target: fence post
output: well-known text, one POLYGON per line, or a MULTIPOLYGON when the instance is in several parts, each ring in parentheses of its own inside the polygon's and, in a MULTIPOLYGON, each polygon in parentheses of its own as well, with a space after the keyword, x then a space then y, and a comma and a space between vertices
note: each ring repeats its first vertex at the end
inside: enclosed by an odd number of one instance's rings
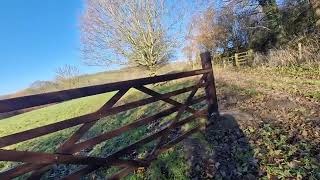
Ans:
POLYGON ((211 69, 213 70, 209 73, 208 73, 206 78, 205 79, 205 80, 207 84, 205 90, 206 95, 207 99, 208 107, 208 117, 209 121, 212 117, 216 117, 219 116, 218 105, 217 97, 216 92, 215 81, 214 79, 213 68, 211 60, 211 56, 210 52, 205 52, 200 54, 202 66, 203 69, 211 69))
POLYGON ((235 55, 235 63, 236 67, 240 67, 238 59, 239 59, 239 57, 238 53, 235 53, 234 57, 235 55))
POLYGON ((298 59, 301 60, 302 60, 302 43, 298 43, 299 56, 298 59))
POLYGON ((252 66, 254 62, 254 53, 253 49, 249 49, 248 51, 249 61, 248 65, 252 66))

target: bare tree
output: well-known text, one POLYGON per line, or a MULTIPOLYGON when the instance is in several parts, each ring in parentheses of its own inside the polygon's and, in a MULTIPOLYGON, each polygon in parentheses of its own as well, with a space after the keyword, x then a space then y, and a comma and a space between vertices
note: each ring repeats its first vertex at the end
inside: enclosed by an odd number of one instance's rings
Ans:
POLYGON ((180 32, 179 28, 182 22, 184 15, 185 8, 183 1, 175 0, 90 0, 86 0, 86 9, 82 17, 81 34, 82 32, 82 51, 87 64, 100 66, 111 65, 135 65, 149 69, 150 75, 155 75, 157 68, 169 61, 175 48, 177 47, 177 32, 180 32))
POLYGON ((42 81, 38 80, 38 81, 33 82, 27 90, 29 93, 34 94, 40 93, 44 93, 57 90, 57 85, 58 87, 57 83, 49 81, 42 81))
POLYGON ((195 45, 191 43, 193 42, 189 42, 182 50, 184 54, 187 59, 189 64, 191 65, 192 69, 194 69, 194 56, 197 50, 196 46, 193 46, 195 45))
POLYGON ((226 37, 226 29, 219 24, 218 21, 217 15, 213 7, 209 7, 204 11, 194 16, 190 24, 189 31, 189 33, 186 39, 189 41, 189 47, 185 49, 195 50, 197 49, 197 51, 202 50, 207 50, 213 52, 215 52, 220 46, 221 48, 221 43, 225 41, 226 37), (194 48, 195 45, 197 48, 194 48))
POLYGON ((57 70, 56 68, 56 77, 57 85, 60 86, 56 88, 60 89, 67 89, 79 87, 80 83, 80 73, 79 69, 75 66, 69 65, 65 65, 61 67, 60 66, 57 70))

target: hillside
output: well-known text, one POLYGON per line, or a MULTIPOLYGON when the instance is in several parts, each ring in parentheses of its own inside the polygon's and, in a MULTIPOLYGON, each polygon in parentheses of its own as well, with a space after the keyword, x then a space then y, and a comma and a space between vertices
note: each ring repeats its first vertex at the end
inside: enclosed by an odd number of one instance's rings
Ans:
MULTIPOLYGON (((0 100, 5 99, 17 97, 30 95, 49 92, 58 91, 66 89, 96 85, 127 80, 145 77, 148 77, 148 75, 145 71, 140 68, 136 67, 127 67, 119 70, 115 70, 82 75, 79 76, 77 83, 70 87, 62 82, 56 81, 45 81, 45 83, 41 83, 41 86, 35 86, 35 87, 31 85, 30 87, 13 94, 6 95, 0 96, 0 100)), ((184 62, 174 62, 163 66, 158 70, 158 75, 169 73, 180 72, 191 68, 184 62)), ((30 111, 38 108, 32 108, 30 109, 20 110, 8 113, 0 113, 0 120, 6 118, 30 111)))
MULTIPOLYGON (((110 93, 97 95, 69 101, 42 108, 36 110, 1 120, 0 123, 0 137, 12 134, 34 128, 60 121, 92 112, 97 110, 110 98, 113 92, 110 93)), ((151 115, 172 106, 162 102, 158 102, 112 116, 101 119, 81 140, 82 141, 96 136, 100 134, 120 127, 147 115, 151 115)), ((82 153, 90 153, 91 155, 106 156, 122 148, 123 147, 140 139, 157 128, 154 124, 149 124, 123 134, 119 137, 113 139, 100 144, 91 149, 88 149, 82 153)), ((38 138, 7 147, 7 149, 26 150, 40 152, 53 152, 57 150, 58 146, 66 140, 79 126, 54 133, 38 138)), ((179 177, 181 172, 173 172, 175 171, 181 171, 181 163, 175 164, 184 160, 184 158, 180 152, 182 147, 177 145, 177 151, 163 154, 158 162, 166 161, 166 163, 172 161, 169 170, 173 171, 172 177, 179 177)), ((186 81, 177 81, 159 86, 155 87, 158 92, 162 93, 179 89, 183 87, 189 86, 194 83, 190 79, 186 81)), ((120 105, 126 102, 130 102, 147 97, 147 95, 132 89, 115 105, 120 105)), ((77 167, 61 166, 57 166, 44 177, 60 177, 75 169, 77 167)), ((0 162, 0 172, 17 165, 16 163, 0 162)), ((95 173, 95 176, 104 176, 111 173, 103 170, 95 173)), ((179 101, 183 101, 188 94, 185 93, 174 98, 179 101)), ((164 123, 174 116, 172 115, 162 119, 159 123, 164 123)), ((160 167, 156 167, 153 171, 156 174, 160 167)), ((19 178, 25 180, 26 175, 19 178)), ((120 70, 117 75, 124 73, 120 70)), ((153 174, 154 178, 159 175, 153 174)), ((195 108, 202 108, 199 106, 195 108)), ((200 91, 199 93, 204 93, 200 91)))
MULTIPOLYGON (((258 177, 263 178, 307 178, 320 179, 320 151, 319 147, 320 141, 320 101, 319 96, 320 82, 316 74, 303 72, 285 71, 274 68, 259 67, 251 68, 237 68, 216 66, 214 70, 216 79, 219 103, 222 114, 228 114, 228 121, 219 121, 214 125, 207 128, 204 132, 196 134, 174 148, 160 156, 158 160, 154 162, 148 170, 136 173, 126 178, 133 179, 156 178, 160 177, 164 179, 188 179, 198 177, 205 179, 214 177, 227 178, 235 177, 246 178, 258 177)), ((6 135, 91 112, 97 109, 113 94, 109 93, 70 101, 44 108, 9 118, 0 121, 0 136, 6 135)), ((100 120, 85 136, 84 139, 95 136, 103 132, 119 127, 147 114, 153 114, 167 107, 164 103, 159 102, 151 105, 100 120)), ((10 147, 20 150, 28 150, 50 152, 54 151, 77 127, 69 129, 10 147)), ((154 126, 146 126, 125 134, 119 138, 113 139, 84 152, 96 155, 107 155, 129 143, 133 142, 152 130, 154 126)), ((165 92, 183 87, 193 83, 192 78, 188 81, 177 82, 155 87, 160 92, 165 92)), ((59 177, 73 170, 75 167, 58 166, 47 173, 46 177, 55 176, 59 177)), ((136 91, 130 91, 121 101, 120 103, 136 100, 146 96, 136 91)), ((101 178, 115 170, 110 168, 108 171, 100 170, 91 176, 101 178)), ((3 171, 14 164, 2 163, 0 166, 3 171)), ((185 98, 187 94, 183 94, 176 99, 181 100, 185 98)))
POLYGON ((0 180, 78 179, 83 180, 123 179, 130 180, 320 180, 320 0, 124 0, 36 1, 5 1, 0 4, 4 7, 0 13, 3 26, 0 30, 0 65, 1 69, 0 108, 0 180), (24 81, 30 83, 19 90, 24 81))
MULTIPOLYGON (((77 77, 79 80, 74 86, 73 88, 77 87, 81 87, 108 83, 140 78, 149 76, 145 70, 138 67, 125 67, 118 70, 108 70, 108 71, 89 74, 80 75, 77 77)), ((0 99, 4 99, 41 93, 56 91, 66 89, 70 89, 70 87, 63 86, 63 83, 55 80, 50 81, 39 81, 44 82, 40 87, 38 86, 33 87, 32 84, 36 83, 37 81, 31 84, 28 88, 24 89, 12 94, 4 95, 0 95, 0 99)), ((190 69, 186 63, 182 61, 183 62, 173 62, 169 64, 164 65, 157 71, 158 75, 177 72, 182 71, 186 69, 190 69)))

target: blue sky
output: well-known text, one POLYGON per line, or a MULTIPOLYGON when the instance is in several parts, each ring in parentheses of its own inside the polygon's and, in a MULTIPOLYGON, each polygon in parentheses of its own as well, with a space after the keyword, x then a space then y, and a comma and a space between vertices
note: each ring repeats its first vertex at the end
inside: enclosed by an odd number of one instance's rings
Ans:
MULTIPOLYGON (((79 67, 81 73, 92 73, 107 70, 102 67, 88 67, 82 63, 79 49, 80 45, 79 19, 84 7, 84 0, 0 0, 0 95, 12 93, 28 87, 33 82, 37 80, 53 80, 55 75, 55 70, 60 67, 66 64, 75 65, 79 67)), ((181 59, 181 52, 176 55, 181 59)))
POLYGON ((0 95, 14 92, 25 88, 36 80, 50 80, 54 78, 55 73, 55 69, 65 64, 78 65, 82 73, 90 73, 104 70, 101 68, 88 67, 82 64, 79 49, 79 19, 83 6, 83 0, 1 0, 0 3, 0 84, 0 95))

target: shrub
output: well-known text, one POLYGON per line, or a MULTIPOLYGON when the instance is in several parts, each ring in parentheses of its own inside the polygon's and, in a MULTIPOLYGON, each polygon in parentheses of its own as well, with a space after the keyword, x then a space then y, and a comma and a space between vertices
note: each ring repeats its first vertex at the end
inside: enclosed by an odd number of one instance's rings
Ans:
POLYGON ((314 33, 314 34, 307 36, 298 37, 293 40, 286 45, 287 46, 276 49, 269 50, 269 54, 265 55, 257 53, 255 54, 255 58, 254 65, 268 65, 274 67, 284 67, 301 66, 311 68, 315 68, 315 67, 320 69, 320 38, 319 33, 314 33), (302 46, 300 51, 298 45, 300 42, 302 46))

